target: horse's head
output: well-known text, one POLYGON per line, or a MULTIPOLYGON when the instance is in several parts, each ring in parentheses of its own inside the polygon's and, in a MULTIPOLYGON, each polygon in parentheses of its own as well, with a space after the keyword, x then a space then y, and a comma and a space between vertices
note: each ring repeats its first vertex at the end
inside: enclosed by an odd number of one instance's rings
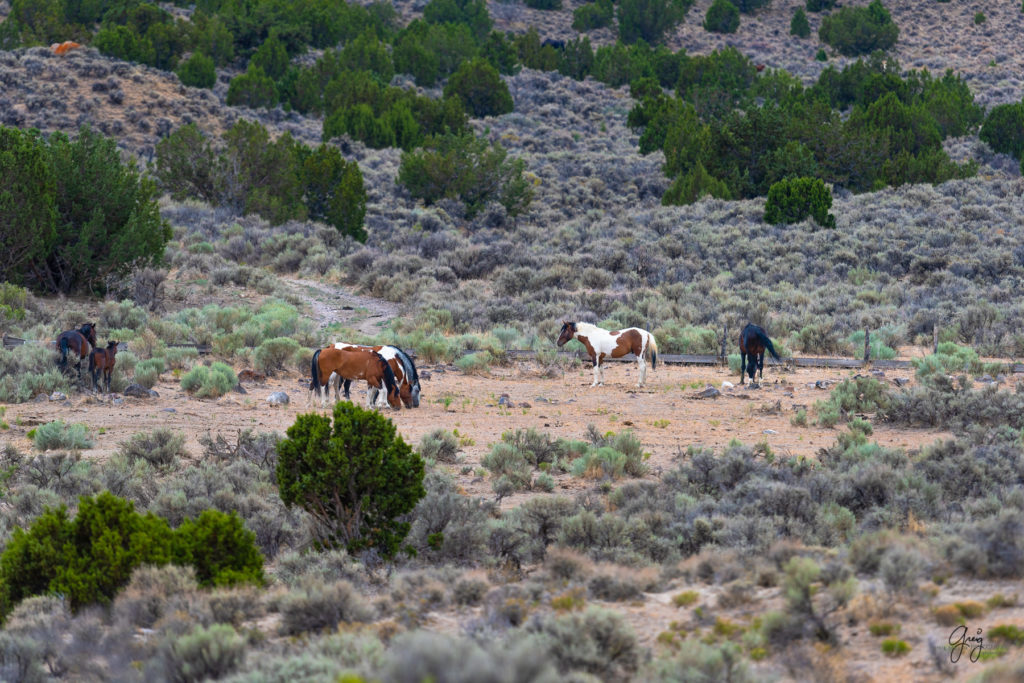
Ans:
POLYGON ((115 357, 118 350, 119 341, 109 341, 107 347, 107 353, 111 363, 115 357))
POLYGON ((573 338, 576 332, 576 322, 567 322, 563 321, 563 323, 560 334, 556 343, 560 347, 562 346, 573 338))
POLYGON ((78 331, 80 332, 85 339, 89 342, 91 346, 95 347, 97 343, 95 327, 96 328, 95 323, 84 323, 78 331))

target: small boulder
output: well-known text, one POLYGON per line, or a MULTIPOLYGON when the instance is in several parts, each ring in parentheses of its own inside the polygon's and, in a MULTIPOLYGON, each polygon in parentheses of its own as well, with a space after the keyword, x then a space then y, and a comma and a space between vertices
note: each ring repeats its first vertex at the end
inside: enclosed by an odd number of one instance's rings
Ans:
POLYGON ((112 400, 112 404, 115 406, 122 406, 125 402, 123 398, 122 398, 117 397, 112 400))
POLYGON ((274 392, 266 398, 267 403, 271 405, 288 405, 290 402, 289 396, 284 392, 274 392))
POLYGON ((54 391, 49 397, 49 401, 64 401, 68 399, 67 395, 58 391, 54 391))
POLYGON ((732 389, 735 385, 731 382, 727 381, 723 381, 721 386, 722 390, 732 389))
POLYGON ((45 402, 50 400, 47 394, 43 393, 38 393, 33 400, 33 401, 37 403, 45 402))
POLYGON ((236 385, 233 389, 234 392, 241 394, 246 394, 248 393, 241 384, 236 384, 236 385))
POLYGON ((722 394, 719 390, 712 386, 708 385, 703 391, 693 394, 690 398, 699 399, 715 399, 722 394))
POLYGON ((137 383, 131 383, 122 392, 123 395, 137 398, 151 398, 151 391, 137 383))
POLYGON ((514 404, 511 402, 509 394, 505 393, 500 396, 498 402, 498 406, 505 406, 512 407, 514 404))

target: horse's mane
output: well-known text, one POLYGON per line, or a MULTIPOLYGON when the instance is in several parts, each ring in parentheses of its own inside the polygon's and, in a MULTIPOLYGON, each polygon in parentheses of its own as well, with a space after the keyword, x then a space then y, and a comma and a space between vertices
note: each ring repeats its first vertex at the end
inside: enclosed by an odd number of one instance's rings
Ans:
POLYGON ((388 362, 378 353, 374 353, 383 367, 384 382, 389 394, 393 391, 398 392, 397 379, 388 362))
POLYGON ((404 368, 409 378, 409 382, 411 386, 418 387, 419 383, 418 374, 415 366, 411 358, 401 349, 396 346, 392 346, 404 368))

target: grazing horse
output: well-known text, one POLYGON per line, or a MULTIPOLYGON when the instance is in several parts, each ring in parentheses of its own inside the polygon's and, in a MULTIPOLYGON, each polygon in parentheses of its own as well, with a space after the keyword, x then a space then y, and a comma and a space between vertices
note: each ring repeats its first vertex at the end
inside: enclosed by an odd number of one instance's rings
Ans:
POLYGON ((56 345, 60 354, 58 365, 63 371, 67 372, 69 350, 73 355, 73 359, 77 359, 75 366, 77 370, 79 383, 81 380, 81 363, 89 354, 91 349, 96 347, 96 338, 95 323, 86 323, 76 330, 63 331, 57 338, 56 345))
MULTIPOLYGON (((378 346, 365 346, 336 342, 333 347, 340 349, 357 348, 371 350, 378 353, 387 361, 395 375, 402 401, 407 409, 419 407, 420 401, 420 386, 418 373, 412 360, 406 353, 397 347, 388 345, 378 346)), ((344 380, 335 374, 334 392, 336 401, 340 400, 339 389, 343 382, 345 399, 349 401, 351 380, 344 380)), ((384 397, 380 396, 378 405, 383 406, 384 397)))
POLYGON ((594 380, 591 386, 603 385, 603 359, 607 357, 618 358, 633 352, 637 359, 639 374, 637 386, 643 386, 646 380, 646 359, 650 357, 652 369, 656 368, 657 356, 657 347, 655 337, 647 331, 635 327, 610 332, 591 324, 582 322, 564 322, 556 344, 560 347, 574 338, 578 339, 585 347, 593 363, 594 380))
POLYGON ((92 378, 92 386, 95 391, 98 382, 101 388, 104 382, 106 386, 106 393, 110 393, 110 389, 112 373, 115 363, 119 341, 109 341, 105 349, 99 348, 93 349, 89 355, 89 361, 88 370, 92 378), (102 372, 102 382, 99 381, 102 372))
POLYGON ((764 329, 749 322, 742 330, 739 341, 741 360, 741 384, 744 384, 744 373, 749 374, 750 379, 754 383, 756 370, 760 370, 762 381, 763 379, 763 367, 764 355, 766 348, 776 360, 780 359, 764 329))
POLYGON ((332 373, 336 373, 340 378, 348 380, 365 379, 369 388, 367 408, 373 408, 379 391, 385 390, 388 403, 396 410, 401 408, 402 403, 396 381, 395 375, 387 361, 379 354, 370 350, 355 348, 339 349, 332 346, 315 351, 311 365, 310 399, 313 392, 322 392, 321 405, 326 407, 329 391, 329 379, 332 373))

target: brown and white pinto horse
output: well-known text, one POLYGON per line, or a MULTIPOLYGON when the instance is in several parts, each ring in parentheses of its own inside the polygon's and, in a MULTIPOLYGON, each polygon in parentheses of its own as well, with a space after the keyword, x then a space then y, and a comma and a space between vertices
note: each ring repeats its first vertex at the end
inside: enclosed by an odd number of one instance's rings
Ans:
POLYGON ((110 341, 105 349, 99 348, 93 349, 89 355, 89 361, 88 370, 91 376, 93 389, 97 390, 97 383, 102 388, 104 382, 106 387, 106 393, 110 393, 110 388, 112 372, 115 365, 116 355, 118 348, 119 341, 110 341), (99 380, 102 373, 102 382, 99 380))
POLYGON ((57 337, 56 344, 60 357, 58 364, 62 371, 67 372, 68 360, 68 355, 71 351, 77 372, 79 382, 81 382, 81 363, 89 354, 91 349, 95 348, 97 342, 96 338, 95 323, 85 323, 79 329, 64 331, 57 337))
MULTIPOLYGON (((370 346, 335 342, 334 347, 338 349, 360 349, 371 350, 381 355, 388 363, 395 375, 401 399, 406 408, 412 408, 419 407, 420 399, 420 387, 418 374, 412 359, 403 351, 397 347, 388 345, 370 346)), ((350 390, 351 380, 344 379, 334 374, 334 391, 335 401, 340 400, 339 390, 343 383, 345 400, 350 400, 350 390)), ((381 393, 378 397, 378 406, 383 407, 385 396, 381 393)))
POLYGON ((650 357, 652 369, 656 368, 657 356, 657 346, 654 336, 646 331, 635 327, 610 332, 591 324, 582 322, 564 322, 556 345, 560 347, 575 337, 586 349, 593 363, 594 380, 591 386, 603 385, 603 359, 607 357, 618 358, 633 352, 637 359, 639 374, 637 386, 643 386, 646 380, 646 360, 650 357))
POLYGON ((332 346, 315 351, 311 364, 310 399, 313 392, 322 392, 321 405, 326 406, 329 393, 329 378, 333 372, 345 380, 365 379, 369 388, 367 408, 373 408, 379 391, 385 390, 388 404, 395 409, 400 409, 402 404, 395 376, 388 362, 377 353, 371 350, 357 349, 339 349, 332 346))

